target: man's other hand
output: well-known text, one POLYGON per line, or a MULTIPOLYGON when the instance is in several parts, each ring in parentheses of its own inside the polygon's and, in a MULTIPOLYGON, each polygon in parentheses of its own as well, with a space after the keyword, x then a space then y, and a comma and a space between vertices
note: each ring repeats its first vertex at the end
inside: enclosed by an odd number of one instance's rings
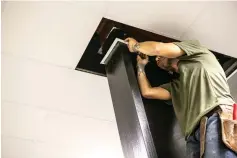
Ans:
POLYGON ((149 61, 149 59, 147 55, 146 54, 145 59, 142 59, 138 54, 137 56, 137 64, 140 65, 144 65, 145 66, 149 61))

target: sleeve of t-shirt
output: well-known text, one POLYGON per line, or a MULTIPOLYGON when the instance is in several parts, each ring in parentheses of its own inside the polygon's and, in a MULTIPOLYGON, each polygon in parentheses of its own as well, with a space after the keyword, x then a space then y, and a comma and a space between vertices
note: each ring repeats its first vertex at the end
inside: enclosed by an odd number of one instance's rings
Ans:
MULTIPOLYGON (((171 87, 170 83, 168 83, 160 85, 160 87, 165 89, 171 93, 171 87)), ((165 100, 164 102, 169 105, 172 105, 172 99, 168 100, 165 100)))
POLYGON ((172 42, 176 45, 186 53, 187 55, 188 56, 196 54, 201 54, 206 53, 206 49, 200 45, 199 41, 195 40, 188 40, 190 41, 176 42, 172 42))
POLYGON ((170 83, 165 83, 167 84, 163 84, 158 87, 160 87, 165 89, 171 93, 171 87, 170 83))

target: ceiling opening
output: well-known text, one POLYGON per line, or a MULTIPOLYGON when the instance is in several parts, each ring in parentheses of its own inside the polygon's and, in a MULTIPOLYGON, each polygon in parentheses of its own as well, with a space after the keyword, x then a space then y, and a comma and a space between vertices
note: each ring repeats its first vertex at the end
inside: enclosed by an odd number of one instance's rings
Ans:
MULTIPOLYGON (((106 18, 102 18, 90 41, 89 42, 85 51, 75 69, 77 70, 86 72, 102 76, 106 76, 106 74, 104 65, 100 64, 101 61, 105 55, 110 46, 116 38, 119 38, 123 40, 128 37, 132 37, 136 39, 136 40, 140 42, 145 41, 152 41, 169 42, 173 42, 177 41, 177 40, 147 31, 118 22, 106 18)), ((222 66, 226 73, 227 77, 237 68, 237 59, 217 52, 212 51, 222 66)), ((133 59, 134 59, 135 62, 135 56, 133 59)))

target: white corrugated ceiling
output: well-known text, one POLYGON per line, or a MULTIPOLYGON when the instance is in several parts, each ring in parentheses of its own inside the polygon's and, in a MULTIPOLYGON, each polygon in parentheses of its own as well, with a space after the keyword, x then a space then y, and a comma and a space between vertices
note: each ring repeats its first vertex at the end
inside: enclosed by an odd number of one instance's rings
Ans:
POLYGON ((237 57, 237 52, 236 48, 237 42, 236 38, 237 36, 237 2, 146 2, 78 2, 73 1, 69 2, 5 2, 3 7, 2 18, 2 53, 10 53, 30 58, 73 69, 79 60, 102 17, 106 17, 111 19, 160 34, 182 40, 189 39, 198 39, 204 45, 213 50, 232 56, 237 57), (24 41, 23 45, 20 41, 24 41))

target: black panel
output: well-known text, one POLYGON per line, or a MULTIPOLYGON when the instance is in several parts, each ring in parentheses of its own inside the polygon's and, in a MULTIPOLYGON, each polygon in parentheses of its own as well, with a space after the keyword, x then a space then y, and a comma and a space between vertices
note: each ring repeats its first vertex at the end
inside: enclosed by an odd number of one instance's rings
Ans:
MULTIPOLYGON (((134 158, 134 151, 133 147, 143 146, 142 141, 146 147, 149 157, 155 157, 150 154, 157 153, 160 158, 184 158, 185 154, 185 142, 178 125, 173 111, 173 107, 160 100, 155 100, 141 99, 141 97, 135 73, 135 64, 134 60, 135 56, 128 52, 127 47, 123 45, 119 47, 106 69, 108 79, 118 127, 124 153, 126 158, 134 158), (148 136, 144 139, 143 139, 144 135, 148 136), (152 139, 150 133, 151 131, 152 139)), ((146 66, 147 77, 151 82, 152 87, 171 81, 171 77, 168 73, 160 69, 155 64, 151 63, 146 66)))
MULTIPOLYGON (((181 132, 174 113, 172 105, 168 105, 164 102, 159 100, 144 99, 143 97, 143 102, 144 104, 151 131, 157 151, 159 155, 159 157, 164 158, 168 157, 169 158, 184 158, 185 156, 185 143, 184 138, 181 132)), ((172 79, 170 75, 166 72, 158 68, 155 64, 151 63, 149 63, 146 67, 146 73, 147 77, 150 82, 151 86, 155 87, 168 82, 172 79)))
POLYGON ((134 68, 131 61, 130 53, 128 51, 127 46, 121 43, 117 48, 116 52, 106 68, 107 75, 113 103, 114 108, 121 141, 124 154, 125 158, 141 158, 139 157, 148 158, 156 158, 157 156, 155 148, 149 127, 141 96, 139 90, 135 74, 133 70, 134 68))
POLYGON ((91 73, 98 75, 105 76, 105 70, 104 65, 101 65, 100 62, 103 58, 103 56, 97 53, 101 46, 101 42, 99 36, 97 32, 95 32, 86 49, 83 55, 76 68, 76 70, 78 70, 91 73))

